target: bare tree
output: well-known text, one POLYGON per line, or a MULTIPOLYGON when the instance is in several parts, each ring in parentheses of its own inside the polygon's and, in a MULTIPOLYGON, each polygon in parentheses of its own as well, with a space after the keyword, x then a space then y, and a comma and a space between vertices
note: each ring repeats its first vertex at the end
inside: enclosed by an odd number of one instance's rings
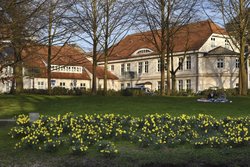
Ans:
POLYGON ((10 43, 8 44, 14 51, 14 61, 13 65, 14 71, 14 78, 12 86, 13 91, 15 86, 15 93, 20 93, 23 88, 23 81, 22 52, 26 47, 26 46, 31 44, 36 33, 38 29, 37 25, 37 14, 44 2, 45 1, 24 0, 20 1, 14 0, 5 1, 7 0, 0 0, 0 7, 4 17, 4 21, 0 24, 9 30, 8 37, 10 43))
POLYGON ((57 45, 62 45, 62 47, 70 41, 74 29, 73 27, 69 27, 69 25, 67 21, 67 13, 71 4, 67 1, 57 0, 50 1, 52 0, 47 0, 43 7, 43 10, 41 10, 41 18, 40 18, 42 23, 41 26, 40 36, 37 42, 46 44, 48 46, 47 65, 46 63, 47 69, 47 77, 48 93, 51 94, 51 65, 52 61, 56 58, 57 54, 62 50, 60 49, 56 55, 52 55, 52 46, 57 45))
MULTIPOLYGON (((174 40, 176 39, 172 39, 171 58, 171 67, 170 74, 171 72, 172 90, 173 95, 176 91, 176 75, 178 71, 182 68, 183 68, 183 64, 185 59, 187 55, 187 51, 189 50, 189 37, 190 39, 189 32, 190 34, 188 26, 184 26, 184 27, 179 29, 179 33, 178 34, 180 39, 182 36, 182 40, 186 41, 185 42, 185 45, 183 47, 184 51, 183 49, 184 54, 179 59, 178 65, 175 68, 174 61, 174 51, 176 43, 174 40)), ((175 34, 173 37, 176 38, 175 34)))
POLYGON ((132 2, 131 2, 127 0, 106 0, 102 2, 104 6, 103 9, 103 16, 104 16, 101 22, 103 29, 102 28, 102 33, 100 41, 100 46, 101 46, 103 50, 104 60, 104 95, 106 95, 107 91, 107 81, 108 77, 107 73, 108 67, 108 58, 112 53, 114 47, 110 47, 117 43, 118 40, 120 40, 125 37, 129 31, 135 17, 135 15, 133 15, 134 8, 131 7, 133 7, 132 2))
MULTIPOLYGON (((247 39, 249 36, 248 28, 250 23, 249 11, 250 5, 250 1, 248 0, 208 0, 208 1, 212 6, 213 8, 209 10, 218 13, 218 11, 221 15, 221 19, 223 20, 224 25, 228 24, 229 32, 229 37, 235 46, 236 46, 240 53, 239 60, 240 60, 239 79, 239 94, 245 96, 243 95, 247 95, 248 84, 247 80, 247 65, 246 67, 247 55, 245 54, 245 50, 247 39)), ((209 13, 207 15, 210 17, 209 13)))
POLYGON ((174 37, 174 35, 178 32, 179 28, 174 27, 181 27, 181 25, 187 24, 191 19, 192 14, 194 7, 196 3, 196 0, 158 0, 154 1, 148 0, 141 0, 142 8, 140 19, 140 22, 144 22, 144 24, 151 30, 150 38, 152 37, 152 39, 149 39, 152 42, 160 56, 161 68, 161 96, 165 95, 165 69, 167 72, 167 95, 170 95, 171 91, 170 78, 171 78, 170 67, 171 51, 173 47, 171 42, 174 37))
POLYGON ((101 0, 79 0, 81 1, 76 0, 72 0, 73 6, 72 4, 71 11, 71 17, 70 19, 77 28, 78 30, 78 37, 89 45, 92 46, 92 58, 93 62, 92 73, 92 93, 94 96, 97 92, 96 68, 97 67, 98 55, 100 50, 100 46, 99 45, 103 27, 102 22, 104 11, 103 7, 104 9, 103 1, 101 0))

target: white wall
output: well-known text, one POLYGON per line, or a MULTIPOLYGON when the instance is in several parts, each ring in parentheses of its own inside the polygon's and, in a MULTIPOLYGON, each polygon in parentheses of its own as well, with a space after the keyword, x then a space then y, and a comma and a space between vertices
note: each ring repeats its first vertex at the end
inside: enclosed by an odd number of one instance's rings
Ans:
MULTIPOLYGON (((72 89, 74 87, 70 85, 75 81, 72 79, 53 79, 53 78, 51 79, 56 81, 54 86, 51 87, 64 87, 68 89, 72 89), (60 83, 65 83, 65 85, 60 85, 60 83)), ((48 88, 47 79, 48 78, 34 78, 34 88, 37 89, 46 89, 48 88)), ((24 80, 24 89, 32 89, 33 87, 33 79, 31 78, 25 77, 24 80)), ((76 85, 76 87, 80 88, 81 84, 85 84, 86 89, 90 89, 90 80, 77 80, 76 85)))

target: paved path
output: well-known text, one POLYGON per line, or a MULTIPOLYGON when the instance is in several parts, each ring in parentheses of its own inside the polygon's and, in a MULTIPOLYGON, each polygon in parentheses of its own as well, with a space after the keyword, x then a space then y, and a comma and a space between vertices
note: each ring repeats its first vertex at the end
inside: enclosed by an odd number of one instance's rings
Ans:
POLYGON ((13 119, 0 119, 0 122, 15 122, 15 119, 11 118, 13 119))

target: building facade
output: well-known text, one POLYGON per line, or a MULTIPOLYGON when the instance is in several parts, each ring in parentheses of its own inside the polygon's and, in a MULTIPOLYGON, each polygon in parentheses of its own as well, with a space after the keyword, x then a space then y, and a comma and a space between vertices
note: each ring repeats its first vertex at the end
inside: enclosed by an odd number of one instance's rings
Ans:
MULTIPOLYGON (((225 30, 209 20, 184 25, 175 35, 172 43, 173 49, 172 53, 173 57, 172 61, 174 70, 178 69, 176 73, 176 87, 178 91, 190 89, 195 92, 201 91, 213 87, 228 89, 229 88, 234 88, 238 86, 239 56, 237 49, 231 41, 225 30)), ((150 32, 128 35, 113 48, 113 52, 109 58, 109 70, 119 78, 121 90, 127 87, 146 86, 152 90, 160 90, 160 58, 156 48, 149 39, 148 35, 150 32)), ((103 66, 103 61, 98 64, 103 66)))
MULTIPOLYGON (((51 87, 62 87, 68 89, 74 89, 76 88, 86 90, 92 88, 92 62, 87 58, 87 54, 77 46, 67 45, 62 47, 60 46, 52 46, 51 69, 51 87)), ((47 70, 48 66, 47 59, 47 54, 48 46, 30 46, 23 50, 22 56, 23 62, 23 89, 48 89, 48 81, 47 70)), ((13 69, 11 65, 5 65, 2 69, 1 75, 0 90, 1 93, 9 92, 11 88, 13 80, 13 69)), ((97 67, 96 71, 97 73, 96 77, 98 89, 103 89, 104 71, 104 67, 97 67)), ((108 71, 108 89, 118 89, 118 79, 115 75, 108 71)), ((2 54, 9 55, 11 58, 11 52, 8 53, 2 52, 2 54)), ((1 56, 3 60, 4 56, 1 56)))

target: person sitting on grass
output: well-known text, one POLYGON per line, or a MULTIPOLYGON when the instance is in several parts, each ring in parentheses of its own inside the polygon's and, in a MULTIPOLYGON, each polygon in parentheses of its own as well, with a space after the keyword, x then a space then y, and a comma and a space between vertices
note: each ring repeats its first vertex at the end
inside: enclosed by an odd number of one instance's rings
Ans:
POLYGON ((208 95, 208 99, 214 99, 215 98, 215 94, 214 91, 211 91, 208 95))

